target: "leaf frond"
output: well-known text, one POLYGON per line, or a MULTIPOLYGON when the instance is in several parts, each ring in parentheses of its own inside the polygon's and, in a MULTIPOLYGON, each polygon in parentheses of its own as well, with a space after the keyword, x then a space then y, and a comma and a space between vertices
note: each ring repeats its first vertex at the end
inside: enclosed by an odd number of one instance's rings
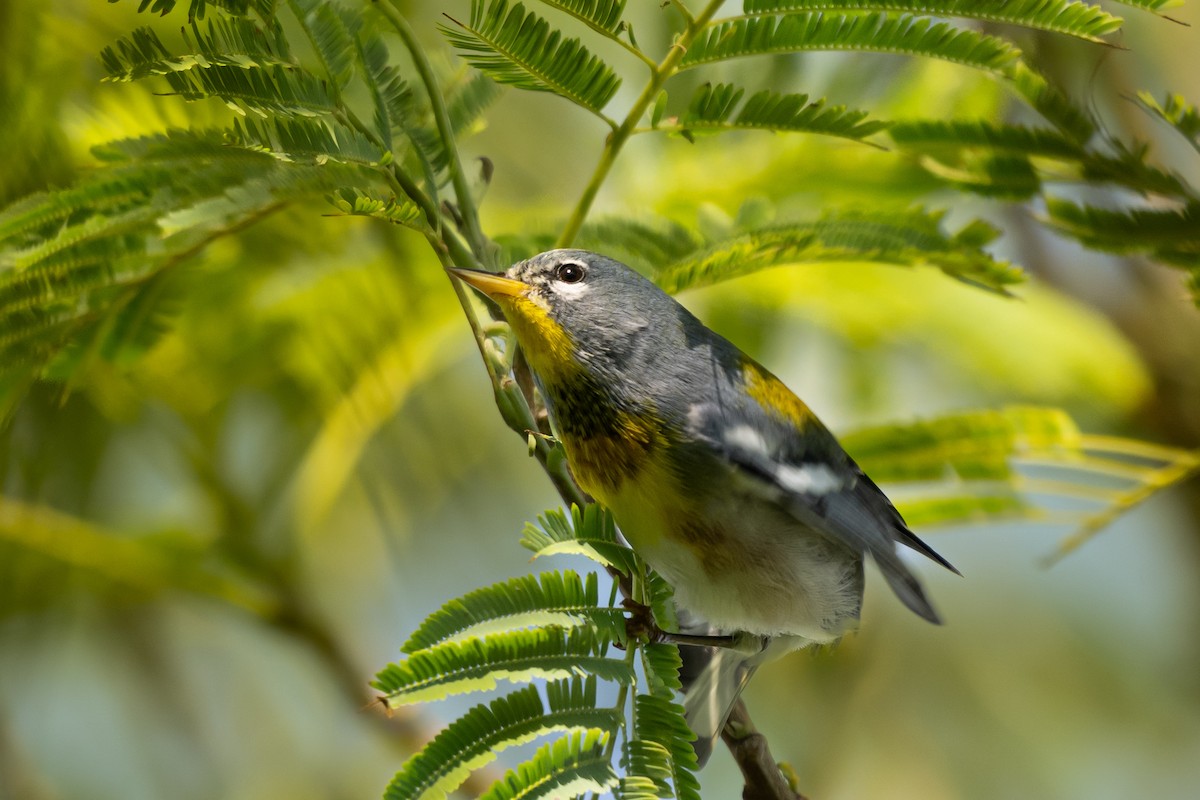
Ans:
POLYGON ((917 208, 895 213, 850 210, 826 215, 815 222, 782 224, 746 231, 662 266, 654 278, 667 292, 676 292, 744 275, 773 266, 811 262, 867 261, 903 265, 926 264, 938 267, 951 276, 999 291, 1021 280, 1021 272, 1006 262, 999 261, 982 249, 996 234, 978 221, 951 235, 941 229, 942 214, 917 208))
POLYGON ((247 19, 234 17, 210 20, 204 30, 194 23, 192 36, 185 35, 185 42, 192 52, 173 56, 152 28, 141 27, 101 51, 101 60, 108 74, 106 81, 129 82, 153 76, 219 67, 240 68, 270 68, 276 66, 295 66, 287 49, 287 41, 278 30, 268 31, 247 19))
MULTIPOLYGON (((243 17, 253 11, 263 18, 274 17, 276 0, 188 0, 188 22, 205 18, 209 6, 215 7, 227 14, 243 17)), ((138 0, 138 13, 148 12, 164 16, 173 11, 179 3, 179 0, 138 0)), ((119 0, 110 0, 111 3, 119 0)))
MULTIPOLYGON (((605 742, 620 724, 618 712, 611 708, 596 708, 596 683, 593 678, 583 679, 576 678, 547 686, 548 702, 544 705, 536 687, 521 688, 486 705, 476 706, 439 733, 431 742, 406 762, 388 786, 384 796, 390 800, 416 800, 426 798, 444 798, 460 786, 473 771, 494 760, 498 752, 555 732, 578 732, 592 749, 605 742)), ((564 762, 571 755, 564 753, 564 762)))
POLYGON ((600 607, 598 579, 594 572, 583 578, 571 570, 519 577, 476 590, 448 602, 428 617, 400 649, 409 654, 470 633, 477 635, 516 628, 553 625, 564 628, 586 624, 604 629, 609 638, 619 642, 624 634, 624 614, 622 609, 600 607))
POLYGON ((995 123, 985 120, 913 120, 895 122, 888 128, 888 136, 899 146, 924 150, 968 148, 986 148, 990 150, 1029 155, 1037 155, 1060 158, 1080 158, 1084 150, 1075 139, 1055 130, 1012 124, 995 123))
POLYGON ((884 482, 932 481, 944 478, 949 470, 962 480, 1002 480, 1013 476, 1011 460, 1016 452, 1061 450, 1078 451, 1082 444, 1082 434, 1070 416, 1059 409, 1031 407, 1015 407, 1007 409, 957 413, 911 423, 876 426, 849 432, 839 437, 849 453, 876 480, 884 482))
POLYGON ((576 732, 540 748, 530 760, 520 765, 516 771, 510 771, 481 796, 480 800, 551 800, 555 798, 581 797, 587 794, 602 795, 613 789, 620 782, 604 749, 609 736, 598 730, 576 732))
POLYGON ((343 14, 337 5, 317 0, 288 0, 318 56, 331 82, 339 91, 347 86, 354 74, 356 57, 355 28, 359 27, 359 19, 348 14, 343 14))
POLYGON ((1088 246, 1114 253, 1128 253, 1146 251, 1159 253, 1190 254, 1192 264, 1200 264, 1200 201, 1194 201, 1175 208, 1139 208, 1115 210, 1080 204, 1051 196, 1046 202, 1047 220, 1051 226, 1078 239, 1088 246))
POLYGON ((1184 4, 1184 0, 1115 0, 1124 5, 1151 12, 1157 15, 1162 16, 1160 12, 1173 8, 1179 7, 1184 4))
POLYGON ((912 525, 960 523, 1003 518, 1050 519, 1053 513, 1076 528, 1074 533, 1063 541, 1052 558, 1059 557, 1092 536, 1118 516, 1154 494, 1200 472, 1200 454, 1174 448, 1152 447, 1131 440, 1085 435, 1063 410, 1039 407, 1014 407, 955 413, 913 423, 870 427, 841 436, 842 442, 862 467, 880 481, 901 485, 892 496, 912 525), (1035 497, 1068 498, 1089 509, 1072 513, 1051 511, 1035 497))
POLYGON ((254 113, 265 117, 273 114, 306 117, 332 114, 337 108, 337 104, 322 81, 303 69, 280 65, 244 68, 215 64, 206 69, 166 73, 165 77, 172 93, 190 101, 218 98, 238 114, 254 113))
POLYGON ((1142 107, 1176 129, 1189 143, 1193 148, 1200 152, 1200 114, 1195 106, 1179 94, 1167 94, 1161 104, 1150 92, 1140 91, 1137 96, 1142 107))
POLYGON ((650 780, 661 790, 674 791, 673 796, 681 800, 700 800, 700 784, 694 773, 700 768, 691 742, 696 738, 685 722, 683 708, 669 698, 656 695, 640 694, 635 699, 633 736, 627 741, 623 760, 628 775, 650 780))
POLYGON ((957 17, 1014 25, 1068 35, 1092 41, 1103 41, 1102 37, 1119 29, 1124 22, 1094 5, 1078 0, 1008 0, 998 3, 981 3, 976 0, 745 0, 744 14, 753 16, 814 11, 880 11, 901 12, 938 17, 957 17))
POLYGON ((888 123, 878 120, 869 120, 867 112, 839 106, 828 106, 823 98, 810 102, 806 94, 785 94, 765 90, 755 93, 738 109, 744 90, 730 84, 706 84, 698 87, 690 102, 688 110, 678 123, 684 132, 742 129, 816 133, 859 141, 887 127, 888 123))
POLYGON ((1132 148, 1119 141, 1111 141, 1112 154, 1090 152, 1082 159, 1081 170, 1082 178, 1089 184, 1112 184, 1133 190, 1144 196, 1154 194, 1185 200, 1193 196, 1192 190, 1181 176, 1149 163, 1149 147, 1143 144, 1132 148))
POLYGON ((814 50, 852 50, 917 55, 941 59, 1006 76, 1020 58, 1020 50, 1001 38, 912 15, 881 12, 866 14, 817 13, 788 14, 781 17, 751 17, 717 22, 695 41, 681 61, 681 69, 745 56, 800 52, 814 50))
POLYGON ((1080 144, 1086 143, 1096 132, 1096 124, 1088 113, 1077 106, 1061 91, 1022 61, 1014 63, 1008 76, 1016 92, 1035 110, 1044 118, 1080 144))
POLYGON ((952 165, 933 158, 923 159, 921 163, 932 174, 958 189, 985 196, 1014 201, 1028 200, 1038 194, 1042 187, 1041 177, 1027 157, 1009 153, 994 154, 986 152, 974 152, 961 155, 957 164, 952 165))
POLYGON ((627 0, 539 0, 544 4, 560 10, 587 24, 595 30, 615 35, 620 25, 627 0))
POLYGON ((647 643, 640 648, 648 686, 651 694, 670 699, 674 698, 674 693, 683 689, 679 674, 682 664, 678 645, 667 643, 647 643))
POLYGON ((589 628, 573 628, 568 631, 557 627, 548 627, 540 629, 511 631, 458 642, 447 642, 412 654, 405 661, 387 665, 371 684, 384 693, 384 701, 392 707, 428 701, 466 692, 491 690, 501 680, 524 683, 534 679, 558 680, 586 674, 608 681, 627 683, 634 679, 631 667, 623 661, 604 657, 602 653, 612 640, 603 631, 589 628))
POLYGON ((231 145, 265 153, 281 161, 319 166, 332 162, 346 164, 377 165, 386 161, 388 154, 360 132, 330 120, 307 118, 270 118, 263 120, 235 120, 229 139, 231 145))
POLYGON ((383 195, 353 187, 341 187, 329 196, 330 202, 344 214, 371 217, 418 230, 425 230, 425 220, 423 212, 416 204, 407 198, 401 199, 391 195, 383 195))
POLYGON ((468 62, 497 81, 524 89, 554 93, 598 114, 616 92, 621 80, 605 62, 593 55, 576 39, 566 39, 544 19, 526 10, 520 2, 510 7, 506 0, 473 0, 470 20, 467 24, 452 19, 453 25, 441 25, 442 31, 468 62))

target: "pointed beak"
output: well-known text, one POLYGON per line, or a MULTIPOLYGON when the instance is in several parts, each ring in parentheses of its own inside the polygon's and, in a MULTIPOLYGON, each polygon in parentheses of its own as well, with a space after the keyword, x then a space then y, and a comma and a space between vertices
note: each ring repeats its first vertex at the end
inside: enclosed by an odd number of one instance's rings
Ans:
POLYGON ((448 268, 448 272, 475 288, 494 300, 504 297, 511 297, 522 296, 531 287, 522 281, 512 279, 500 274, 460 268, 448 268))

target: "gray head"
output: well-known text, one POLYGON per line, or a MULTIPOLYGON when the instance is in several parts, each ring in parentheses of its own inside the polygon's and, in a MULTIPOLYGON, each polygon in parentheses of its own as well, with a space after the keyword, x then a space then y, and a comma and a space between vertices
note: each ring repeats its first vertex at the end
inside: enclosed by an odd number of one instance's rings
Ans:
POLYGON ((664 344, 663 335, 679 329, 689 315, 675 301, 647 279, 612 258, 582 250, 565 249, 545 252, 513 265, 503 276, 457 269, 452 272, 493 299, 502 307, 531 363, 543 377, 558 370, 566 359, 603 369, 607 362, 627 362, 636 352, 664 344))

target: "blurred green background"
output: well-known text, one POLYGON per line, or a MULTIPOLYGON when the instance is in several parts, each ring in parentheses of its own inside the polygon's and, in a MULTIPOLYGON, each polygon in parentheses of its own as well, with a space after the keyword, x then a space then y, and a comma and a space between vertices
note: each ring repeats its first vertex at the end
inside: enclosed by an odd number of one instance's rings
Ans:
MULTIPOLYGON (((353 798, 377 796, 408 753, 439 727, 437 705, 388 720, 371 708, 367 683, 424 615, 452 595, 532 569, 516 541, 523 523, 557 500, 541 472, 503 425, 448 285, 418 236, 328 214, 328 206, 296 206, 213 246, 162 281, 161 338, 148 353, 97 364, 67 385, 38 385, 0 438, 0 798, 353 798)), ((746 698, 756 721, 814 798, 1191 798, 1200 784, 1200 488, 1193 482, 1153 499, 1049 571, 1038 564, 1069 526, 1015 524, 923 531, 966 577, 924 572, 947 626, 934 629, 905 611, 871 578, 862 631, 830 651, 796 654, 761 671, 746 698)), ((1034 403, 1064 406, 1086 429, 1200 447, 1200 319, 1175 271, 1098 255, 1043 233, 1029 208, 1014 209, 946 193, 897 153, 809 139, 756 135, 696 141, 642 137, 629 146, 599 206, 662 213, 712 226, 725 225, 748 198, 780 215, 810 215, 829 205, 918 201, 951 209, 950 222, 986 214, 1007 230, 1000 249, 1033 275, 1011 301, 923 272, 858 264, 779 269, 682 297, 687 305, 786 380, 837 431, 959 408, 1034 403)), ((0 12, 0 203, 93 169, 90 145, 186 122, 228 120, 226 108, 154 96, 149 86, 100 83, 99 49, 139 23, 135 5, 65 0, 3 0, 0 12)), ((497 165, 482 213, 491 236, 560 221, 591 173, 604 129, 559 99, 507 92, 465 149, 497 165)), ((1131 13, 1122 51, 1031 37, 1024 44, 1118 132, 1152 139, 1163 161, 1195 182, 1200 164, 1125 98, 1139 88, 1200 98, 1198 30, 1131 13)), ((736 67, 892 117, 1002 114, 1005 92, 951 65, 823 54, 736 67)), ((702 775, 707 797, 737 797, 741 783, 722 750, 702 775)), ((414 25, 437 51, 436 14, 467 3, 411 4, 414 25)), ((638 10, 640 40, 666 36, 656 2, 638 10)), ((1194 3, 1170 13, 1200 27, 1194 3)), ((171 32, 181 17, 154 23, 171 32)))

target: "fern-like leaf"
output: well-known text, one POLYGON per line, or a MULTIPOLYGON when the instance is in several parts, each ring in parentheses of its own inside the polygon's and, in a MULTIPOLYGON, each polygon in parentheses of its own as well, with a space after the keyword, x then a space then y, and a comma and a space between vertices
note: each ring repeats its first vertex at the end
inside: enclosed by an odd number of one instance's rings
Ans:
POLYGON ((938 17, 956 17, 983 20, 988 22, 1010 24, 1068 35, 1092 41, 1103 41, 1102 37, 1119 29, 1123 21, 1094 5, 1078 0, 1010 0, 980 3, 976 0, 744 0, 744 14, 761 15, 823 11, 878 11, 901 12, 938 17))
POLYGON ((729 84, 705 84, 698 88, 690 101, 688 111, 679 122, 679 127, 686 136, 698 131, 717 131, 740 128, 765 130, 814 133, 856 140, 860 140, 887 127, 887 122, 867 119, 867 112, 839 106, 826 106, 824 98, 811 102, 806 94, 784 94, 765 90, 754 94, 737 110, 745 90, 729 84))
POLYGON ((557 680, 585 674, 593 675, 604 680, 627 683, 633 679, 632 669, 623 661, 604 657, 602 653, 612 640, 602 629, 574 628, 568 631, 553 626, 539 629, 511 631, 462 642, 449 642, 412 654, 407 660, 386 666, 371 684, 385 694, 385 702, 392 707, 442 698, 454 694, 493 689, 500 679, 516 682, 524 682, 536 679, 557 680))
POLYGON ((282 161, 320 166, 332 162, 347 164, 377 165, 386 161, 388 153, 357 131, 332 121, 308 118, 255 120, 248 119, 235 121, 229 137, 230 144, 266 153, 282 161))
MULTIPOLYGON (((651 274, 653 268, 678 259, 702 246, 705 242, 695 231, 668 218, 607 216, 584 225, 576 242, 579 247, 603 252, 646 274, 651 274)), ((500 236, 496 239, 504 248, 503 256, 510 263, 553 248, 556 237, 552 232, 525 232, 519 235, 500 236)))
POLYGON ((1007 74, 1020 58, 1020 51, 1004 39, 911 15, 878 12, 864 15, 809 13, 772 17, 750 17, 717 22, 694 42, 681 61, 681 69, 752 55, 802 52, 813 50, 854 50, 917 55, 941 59, 1000 74, 1007 74))
POLYGON ((1054 408, 1015 407, 1011 409, 956 413, 913 423, 876 426, 846 433, 839 437, 847 450, 866 471, 879 481, 894 482, 938 481, 946 477, 948 470, 963 480, 1003 480, 1012 476, 1012 459, 1019 452, 1026 454, 1060 451, 1078 452, 1083 441, 1082 434, 1068 414, 1054 408))
POLYGON ((1166 171, 1148 161, 1150 153, 1148 144, 1142 143, 1132 148, 1119 141, 1111 141, 1112 154, 1089 152, 1081 161, 1081 175, 1088 184, 1113 184, 1133 190, 1144 196, 1153 194, 1185 200, 1194 196, 1193 191, 1182 177, 1175 173, 1166 171))
POLYGON ((1200 201, 1194 201, 1177 208, 1112 210, 1079 204, 1058 198, 1046 198, 1047 220, 1051 226, 1078 239, 1090 247, 1116 253, 1147 252, 1172 255, 1170 262, 1200 266, 1200 201))
POLYGON ((668 699, 673 699, 674 693, 683 689, 679 676, 682 663, 678 645, 667 643, 649 643, 640 647, 648 688, 651 694, 668 699))
POLYGON ((1062 92, 1022 61, 1017 61, 1012 66, 1008 76, 1014 89, 1035 110, 1065 134, 1081 144, 1086 143, 1095 133, 1096 125, 1089 114, 1077 106, 1062 92))
MULTIPOLYGON (((213 6, 231 15, 244 16, 254 11, 262 18, 274 17, 276 0, 188 0, 188 22, 205 18, 208 6, 213 6)), ((179 0, 140 0, 137 11, 141 13, 147 11, 164 16, 174 10, 179 3, 179 0)), ((109 2, 116 2, 119 0, 109 0, 109 2)))
POLYGON ((206 69, 166 73, 165 77, 173 93, 191 101, 219 97, 229 108, 242 115, 251 112, 264 116, 275 114, 290 116, 319 116, 333 113, 338 106, 322 82, 314 75, 297 67, 274 66, 245 68, 225 65, 213 65, 206 69))
POLYGON ((598 114, 617 91, 621 80, 608 65, 592 54, 576 39, 566 39, 544 19, 526 10, 520 2, 510 8, 507 0, 473 0, 469 24, 450 18, 454 25, 443 25, 442 30, 452 44, 462 52, 467 61, 497 81, 529 90, 552 92, 598 114))
POLYGON ((596 30, 614 36, 619 27, 627 0, 541 0, 544 4, 560 10, 578 19, 596 30))
POLYGON ((1173 8, 1183 5, 1184 0, 1115 0, 1122 4, 1161 15, 1161 12, 1173 8))
POLYGON ((640 557, 618 539, 615 524, 609 512, 599 505, 591 504, 582 510, 573 505, 569 516, 561 510, 551 510, 539 516, 537 525, 527 524, 522 534, 521 545, 539 557, 564 554, 583 555, 604 566, 612 568, 626 575, 644 574, 648 568, 640 557))
POLYGON ((984 148, 994 151, 1072 159, 1081 157, 1084 151, 1076 140, 1058 131, 1015 124, 994 123, 986 120, 914 120, 894 122, 888 129, 888 136, 901 147, 933 151, 967 148, 984 148))
POLYGON ((292 9, 318 56, 332 85, 339 91, 346 88, 355 73, 355 41, 353 28, 359 27, 359 18, 343 13, 337 5, 317 0, 289 0, 292 9))
POLYGON ((431 742, 406 762, 388 786, 384 796, 390 800, 441 800, 458 788, 472 772, 494 760, 498 752, 557 731, 579 732, 594 747, 615 733, 620 724, 619 713, 613 708, 596 708, 596 683, 594 679, 575 679, 547 685, 547 704, 543 704, 536 687, 524 687, 484 705, 476 706, 439 733, 431 742))
POLYGON ((210 21, 204 30, 194 24, 191 37, 184 31, 186 45, 193 52, 173 56, 151 28, 138 28, 101 52, 101 60, 108 73, 106 80, 117 82, 128 82, 155 75, 162 75, 221 66, 236 68, 270 68, 276 66, 293 66, 286 40, 277 28, 269 31, 248 20, 239 18, 224 18, 210 21))
POLYGON ((922 162, 926 169, 954 187, 981 195, 1013 201, 1027 200, 1038 194, 1042 187, 1041 179, 1030 160, 1022 155, 992 153, 965 153, 955 166, 929 158, 922 162))
POLYGON ((627 740, 623 760, 628 775, 652 782, 660 792, 674 792, 657 796, 673 796, 681 800, 700 800, 700 786, 695 774, 699 767, 696 755, 691 743, 696 737, 686 724, 682 707, 670 699, 656 695, 641 694, 636 697, 634 714, 635 726, 632 737, 627 740))
POLYGON ((604 749, 609 734, 596 730, 576 732, 539 749, 530 760, 524 763, 515 771, 510 771, 481 796, 479 800, 550 800, 605 794, 620 782, 604 749))
POLYGON ((419 230, 424 230, 424 215, 420 208, 410 200, 397 198, 393 195, 381 195, 353 187, 341 187, 329 196, 330 202, 344 214, 372 217, 419 230))
POLYGON ((1189 102, 1181 94, 1168 94, 1160 104, 1150 92, 1140 91, 1138 95, 1139 102, 1148 111, 1174 127, 1196 150, 1200 152, 1200 114, 1195 105, 1189 102))
POLYGON ((466 634, 478 635, 524 627, 555 626, 565 628, 587 624, 603 629, 609 638, 619 642, 624 636, 624 613, 622 609, 600 607, 598 578, 594 572, 582 578, 574 571, 542 573, 538 576, 523 576, 473 591, 444 605, 428 617, 400 649, 410 654, 452 639, 460 639, 466 634))
POLYGON ((1121 514, 1155 493, 1200 471, 1200 454, 1116 438, 1085 435, 1065 412, 1052 408, 1016 407, 1007 409, 963 412, 908 424, 879 426, 848 433, 840 438, 861 466, 879 480, 899 484, 892 496, 912 524, 941 524, 1010 517, 1044 519, 1052 513, 1032 497, 1066 498, 1091 508, 1071 515, 1058 511, 1059 518, 1076 525, 1076 531, 1059 546, 1056 557, 1078 546, 1121 514), (1037 467, 1036 474, 1026 474, 1026 467, 1037 467))
POLYGON ((980 247, 995 237, 995 231, 978 221, 951 235, 941 231, 942 214, 915 208, 897 213, 850 211, 827 215, 815 222, 778 225, 747 231, 660 267, 654 279, 667 291, 672 292, 713 283, 773 266, 811 262, 866 261, 903 265, 924 264, 936 266, 951 276, 1000 291, 1022 279, 1017 269, 992 257, 980 247))

